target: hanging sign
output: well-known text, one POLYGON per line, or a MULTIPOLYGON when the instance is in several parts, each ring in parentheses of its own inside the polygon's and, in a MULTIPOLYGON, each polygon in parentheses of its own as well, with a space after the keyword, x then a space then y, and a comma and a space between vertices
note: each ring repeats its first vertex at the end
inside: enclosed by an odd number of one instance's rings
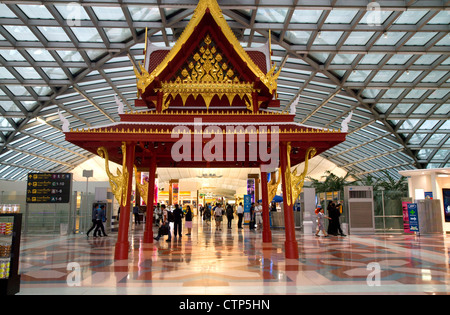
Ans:
POLYGON ((72 181, 71 173, 29 173, 27 177, 27 188, 26 203, 67 203, 70 201, 71 189, 71 179, 72 181))

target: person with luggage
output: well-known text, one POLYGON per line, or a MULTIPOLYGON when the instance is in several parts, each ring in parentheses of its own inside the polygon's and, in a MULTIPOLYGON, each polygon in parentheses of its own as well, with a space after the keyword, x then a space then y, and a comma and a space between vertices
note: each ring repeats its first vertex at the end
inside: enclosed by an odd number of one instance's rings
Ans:
POLYGON ((161 205, 162 213, 162 223, 158 231, 158 235, 153 238, 158 241, 163 235, 168 235, 168 240, 167 238, 166 242, 171 242, 171 235, 169 217, 168 212, 166 209, 165 205, 161 205))

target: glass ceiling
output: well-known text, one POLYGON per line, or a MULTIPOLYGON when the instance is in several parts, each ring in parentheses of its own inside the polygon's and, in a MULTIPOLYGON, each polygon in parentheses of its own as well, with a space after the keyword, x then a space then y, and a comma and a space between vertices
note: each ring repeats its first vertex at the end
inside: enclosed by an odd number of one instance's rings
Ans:
MULTIPOLYGON (((256 47, 266 43, 271 29, 273 60, 282 70, 278 82, 278 95, 282 107, 271 109, 276 111, 289 110, 290 104, 299 96, 295 121, 313 126, 339 129, 343 119, 353 112, 346 141, 321 155, 358 176, 372 175, 380 178, 385 170, 398 179, 398 170, 449 167, 450 149, 450 97, 450 11, 446 1, 378 1, 379 6, 367 7, 368 0, 353 0, 350 7, 339 0, 325 6, 322 1, 279 0, 275 8, 272 1, 264 0, 219 1, 226 19, 245 47, 256 47)), ((58 112, 68 119, 72 128, 84 128, 119 121, 114 95, 118 95, 129 110, 133 109, 136 96, 135 78, 132 65, 143 60, 145 27, 149 28, 150 41, 156 45, 171 47, 182 29, 186 26, 197 2, 192 0, 174 1, 106 0, 78 1, 70 0, 27 2, 10 0, 0 4, 0 179, 21 180, 30 172, 66 172, 93 156, 89 153, 65 141, 58 112)))

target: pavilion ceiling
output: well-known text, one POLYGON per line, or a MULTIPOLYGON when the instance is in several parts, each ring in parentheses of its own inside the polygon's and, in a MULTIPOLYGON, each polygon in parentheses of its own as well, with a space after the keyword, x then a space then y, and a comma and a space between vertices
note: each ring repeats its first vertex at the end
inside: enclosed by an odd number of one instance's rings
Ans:
MULTIPOLYGON (((343 119, 353 112, 346 141, 320 155, 356 175, 383 176, 384 169, 397 178, 398 171, 419 168, 449 167, 450 149, 450 124, 449 119, 450 71, 450 1, 423 0, 413 1, 377 1, 376 12, 366 10, 375 2, 359 0, 280 0, 276 2, 265 0, 219 1, 225 17, 245 48, 261 46, 271 36, 274 62, 283 69, 278 80, 278 95, 282 107, 273 110, 289 110, 292 102, 300 96, 296 110, 296 122, 318 127, 339 128, 343 119)), ((189 21, 197 1, 90 0, 80 1, 55 0, 51 1, 0 1, 0 179, 20 180, 29 172, 66 172, 90 158, 92 154, 64 140, 58 111, 69 119, 71 128, 86 128, 119 121, 114 95, 118 95, 128 110, 135 109, 136 83, 133 66, 143 60, 145 28, 149 29, 150 40, 154 45, 171 46, 189 21)))

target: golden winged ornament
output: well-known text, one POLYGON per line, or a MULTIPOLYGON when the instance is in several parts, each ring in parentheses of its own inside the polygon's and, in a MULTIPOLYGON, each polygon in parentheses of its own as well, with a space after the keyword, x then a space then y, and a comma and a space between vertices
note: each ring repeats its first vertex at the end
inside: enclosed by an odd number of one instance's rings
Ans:
POLYGON ((135 165, 134 168, 136 183, 137 188, 139 191, 140 195, 144 200, 146 205, 147 203, 148 197, 148 185, 149 185, 148 181, 144 181, 144 184, 141 184, 141 183, 138 176, 137 175, 137 169, 135 165))
POLYGON ((111 189, 116 199, 121 206, 125 206, 127 201, 128 172, 126 165, 126 143, 122 141, 122 148, 123 160, 122 171, 117 167, 117 175, 113 175, 110 171, 109 164, 109 157, 107 149, 105 147, 101 147, 96 150, 99 156, 105 159, 105 168, 109 181, 111 189))
POLYGON ((297 174, 297 171, 298 167, 295 168, 291 175, 292 195, 293 201, 295 201, 298 197, 299 196, 304 184, 304 181, 306 177, 308 171, 308 167, 309 159, 314 157, 317 151, 314 147, 309 147, 305 155, 305 163, 303 172, 301 174, 297 174))

